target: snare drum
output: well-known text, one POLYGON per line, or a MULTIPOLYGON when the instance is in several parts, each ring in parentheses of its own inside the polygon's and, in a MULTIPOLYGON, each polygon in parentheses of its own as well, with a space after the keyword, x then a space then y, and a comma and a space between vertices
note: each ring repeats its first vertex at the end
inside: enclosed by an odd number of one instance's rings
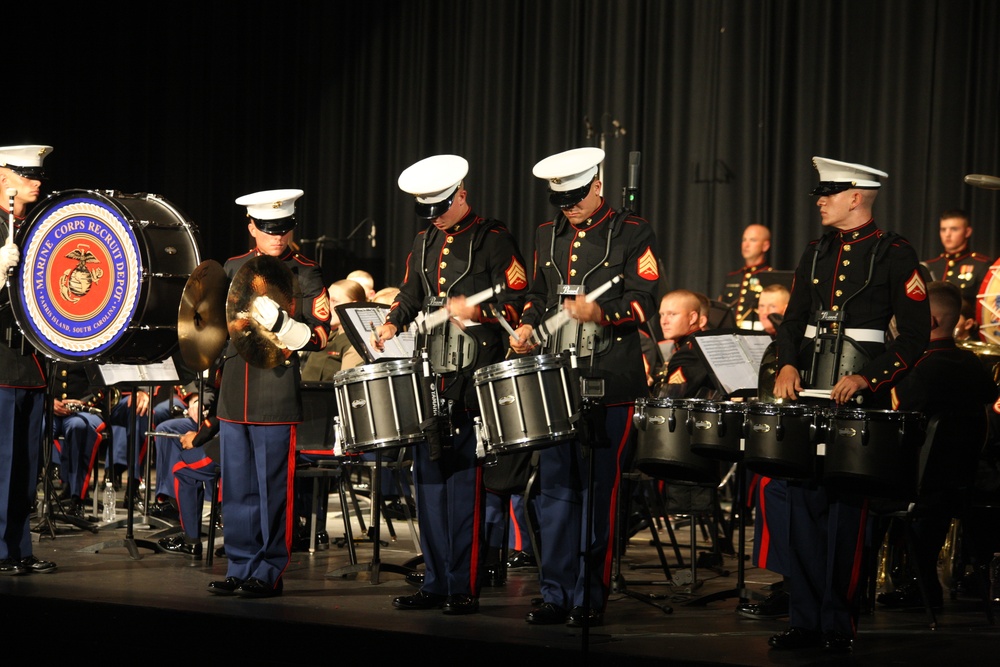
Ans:
POLYGON ((746 416, 747 404, 742 402, 722 401, 699 401, 690 410, 690 426, 691 448, 695 454, 723 461, 736 462, 742 458, 741 441, 744 434, 744 423, 746 416))
POLYGON ((744 460, 748 469, 764 476, 780 479, 810 479, 816 476, 817 440, 821 423, 820 410, 814 406, 793 403, 783 404, 752 402, 748 404, 744 460))
POLYGON ((543 447, 575 438, 581 406, 581 400, 576 371, 571 368, 568 353, 533 356, 509 360, 481 368, 473 376, 480 408, 487 446, 498 453, 543 447))
POLYGON ((828 431, 823 467, 823 480, 830 486, 868 496, 895 499, 915 499, 918 479, 920 448, 923 442, 926 427, 921 412, 882 410, 866 410, 858 408, 842 408, 827 411, 828 431))
POLYGON ((31 344, 48 357, 66 362, 97 361, 120 363, 154 363, 169 357, 177 347, 178 310, 188 278, 201 262, 197 229, 174 207, 158 195, 70 190, 52 194, 33 211, 17 239, 22 252, 12 304, 19 327, 31 344))
POLYGON ((637 400, 633 421, 637 429, 635 468, 646 475, 658 479, 709 484, 717 484, 720 478, 719 461, 692 452, 689 424, 692 410, 709 401, 690 399, 649 398, 637 400))
POLYGON ((424 377, 420 360, 410 359, 365 365, 339 372, 333 376, 345 452, 353 453, 404 446, 426 440, 420 425, 433 414, 432 377, 424 377))

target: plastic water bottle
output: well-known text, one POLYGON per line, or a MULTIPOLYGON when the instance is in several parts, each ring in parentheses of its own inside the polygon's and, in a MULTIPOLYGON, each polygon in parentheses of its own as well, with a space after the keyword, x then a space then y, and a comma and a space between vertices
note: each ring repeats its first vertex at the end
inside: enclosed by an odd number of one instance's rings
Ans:
POLYGON ((110 522, 116 520, 116 493, 111 481, 107 479, 104 494, 103 519, 104 522, 110 522))

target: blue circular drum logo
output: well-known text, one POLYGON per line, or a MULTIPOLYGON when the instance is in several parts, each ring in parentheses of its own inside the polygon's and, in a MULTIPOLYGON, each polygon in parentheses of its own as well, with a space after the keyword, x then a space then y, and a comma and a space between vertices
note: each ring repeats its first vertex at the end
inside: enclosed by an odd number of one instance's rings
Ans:
POLYGON ((116 209, 104 201, 75 196, 47 210, 33 222, 22 243, 21 298, 32 329, 41 342, 48 342, 55 357, 76 360, 96 358, 114 346, 125 333, 135 314, 139 295, 142 269, 137 240, 130 225, 116 209))

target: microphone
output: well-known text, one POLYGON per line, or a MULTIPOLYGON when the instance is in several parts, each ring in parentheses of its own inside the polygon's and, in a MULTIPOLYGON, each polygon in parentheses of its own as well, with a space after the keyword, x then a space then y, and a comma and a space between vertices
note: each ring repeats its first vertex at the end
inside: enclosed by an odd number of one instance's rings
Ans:
POLYGON ((977 174, 969 174, 964 177, 964 183, 985 189, 994 190, 1000 190, 1000 177, 977 174))
POLYGON ((369 237, 371 242, 371 247, 374 248, 376 247, 376 225, 374 219, 372 219, 371 229, 369 237))
POLYGON ((637 151, 632 151, 629 155, 628 178, 628 188, 633 191, 638 190, 639 171, 641 159, 641 153, 637 151))
POLYGON ((637 212, 639 185, 639 174, 641 158, 641 153, 637 151, 631 151, 629 154, 628 173, 627 184, 623 193, 623 206, 633 212, 637 212))

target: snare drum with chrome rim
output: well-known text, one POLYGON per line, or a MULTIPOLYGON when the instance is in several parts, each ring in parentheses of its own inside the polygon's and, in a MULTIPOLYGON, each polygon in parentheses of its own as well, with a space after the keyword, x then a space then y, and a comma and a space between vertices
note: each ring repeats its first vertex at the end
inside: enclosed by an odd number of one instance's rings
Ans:
POLYGON ((345 452, 352 453, 402 446, 424 441, 425 436, 420 425, 433 414, 432 376, 424 377, 421 360, 410 359, 365 365, 338 372, 334 377, 334 389, 336 393, 342 439, 345 452))
POLYGON ((487 447, 499 453, 543 447, 575 438, 581 406, 581 400, 576 371, 571 368, 568 353, 560 353, 518 358, 483 367, 473 374, 487 447))

